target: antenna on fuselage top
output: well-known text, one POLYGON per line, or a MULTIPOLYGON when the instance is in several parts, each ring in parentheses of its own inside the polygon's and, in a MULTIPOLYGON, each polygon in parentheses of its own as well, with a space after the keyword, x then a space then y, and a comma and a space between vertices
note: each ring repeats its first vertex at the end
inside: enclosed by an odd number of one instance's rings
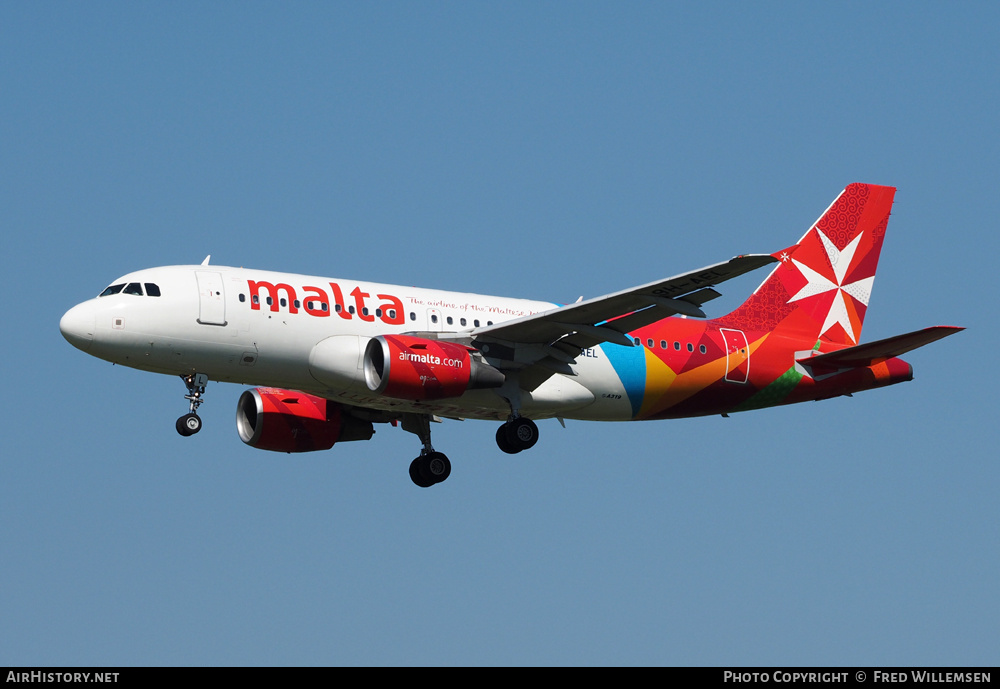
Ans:
POLYGON ((202 265, 204 266, 209 265, 209 260, 210 262, 211 255, 207 255, 206 257, 201 264, 202 265))

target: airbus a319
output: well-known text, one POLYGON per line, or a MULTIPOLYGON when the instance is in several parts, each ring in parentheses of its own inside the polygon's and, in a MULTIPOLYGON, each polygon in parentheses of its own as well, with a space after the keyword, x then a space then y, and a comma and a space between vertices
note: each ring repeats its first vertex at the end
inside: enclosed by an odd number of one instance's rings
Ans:
POLYGON ((183 437, 197 433, 202 425, 198 412, 209 380, 254 386, 238 399, 236 422, 239 437, 251 447, 280 452, 328 450, 336 443, 371 439, 375 424, 396 424, 418 436, 423 447, 408 469, 413 483, 425 488, 441 482, 451 474, 451 461, 431 444, 431 423, 445 418, 500 421, 494 438, 501 451, 512 454, 530 449, 540 437, 535 420, 550 418, 602 421, 631 421, 719 415, 844 395, 912 380, 912 367, 898 356, 963 329, 940 325, 861 345, 860 337, 895 192, 895 188, 856 183, 847 187, 795 245, 773 254, 746 255, 680 275, 569 305, 211 265, 170 266, 137 271, 119 278, 96 297, 71 308, 60 321, 61 334, 79 350, 116 364, 183 378, 189 411, 177 420, 176 429, 183 437), (708 318, 702 308, 725 281, 770 264, 770 275, 738 309, 724 316, 708 318))

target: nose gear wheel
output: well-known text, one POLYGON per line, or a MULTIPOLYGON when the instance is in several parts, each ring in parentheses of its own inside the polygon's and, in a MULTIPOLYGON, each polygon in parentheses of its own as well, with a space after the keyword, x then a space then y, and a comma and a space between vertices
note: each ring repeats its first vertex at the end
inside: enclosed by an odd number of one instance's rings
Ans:
POLYGON ((175 424, 175 428, 180 435, 187 437, 199 432, 202 427, 202 422, 197 413, 197 409, 204 401, 203 397, 208 380, 208 375, 199 373, 181 376, 187 388, 187 393, 184 397, 189 401, 189 413, 178 418, 175 424))

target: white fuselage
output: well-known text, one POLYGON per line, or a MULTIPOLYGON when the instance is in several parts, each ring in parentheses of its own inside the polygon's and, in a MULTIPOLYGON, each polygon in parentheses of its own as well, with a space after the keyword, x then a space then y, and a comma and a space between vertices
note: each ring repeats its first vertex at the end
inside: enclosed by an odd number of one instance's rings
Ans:
MULTIPOLYGON (((507 394, 514 389, 474 390, 452 399, 418 402, 388 398, 358 386, 332 385, 311 366, 311 359, 332 337, 357 336, 359 344, 378 335, 406 333, 458 333, 556 308, 552 303, 210 265, 162 267, 129 273, 113 283, 127 288, 83 302, 66 313, 59 327, 75 346, 94 356, 129 367, 172 375, 203 373, 215 381, 303 390, 344 404, 394 412, 415 412, 462 418, 506 419, 511 409, 507 394)), ((518 389, 520 408, 535 417, 559 417, 601 420, 628 420, 633 414, 620 381, 603 350, 620 345, 605 344, 584 352, 570 367, 572 374, 554 373, 532 389, 518 389)))

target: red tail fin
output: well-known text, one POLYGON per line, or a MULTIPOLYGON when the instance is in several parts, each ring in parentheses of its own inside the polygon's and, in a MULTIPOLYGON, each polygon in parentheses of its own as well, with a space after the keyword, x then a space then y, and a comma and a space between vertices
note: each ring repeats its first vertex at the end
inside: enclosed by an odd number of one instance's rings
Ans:
POLYGON ((853 345, 858 343, 870 296, 882 244, 896 188, 856 183, 848 186, 795 246, 774 255, 782 262, 743 305, 720 321, 739 329, 762 331, 782 330, 813 341, 820 339, 839 344, 853 345))

